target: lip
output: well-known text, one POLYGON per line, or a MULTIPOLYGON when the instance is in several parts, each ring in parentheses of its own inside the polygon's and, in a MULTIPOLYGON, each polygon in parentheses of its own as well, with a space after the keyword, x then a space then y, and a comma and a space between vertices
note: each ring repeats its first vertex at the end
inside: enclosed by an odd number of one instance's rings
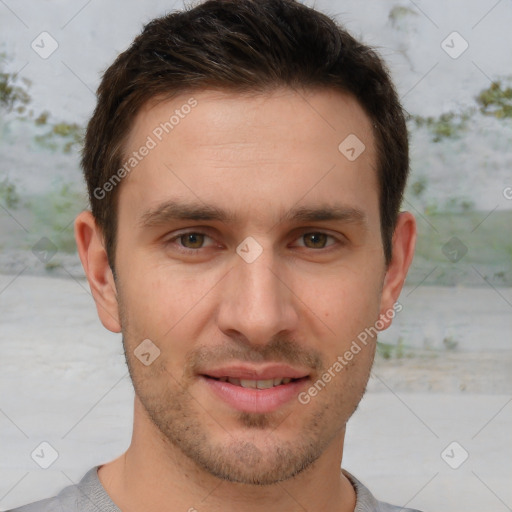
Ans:
POLYGON ((285 364, 278 364, 274 363, 258 367, 246 365, 230 365, 206 371, 200 373, 207 377, 213 377, 217 379, 224 377, 253 380, 264 380, 280 378, 302 379, 309 376, 309 371, 298 369, 285 364))
POLYGON ((239 411, 255 413, 269 413, 275 411, 296 398, 299 393, 306 385, 309 380, 307 376, 286 384, 282 384, 268 389, 260 389, 246 388, 203 375, 198 377, 214 394, 230 407, 239 411))

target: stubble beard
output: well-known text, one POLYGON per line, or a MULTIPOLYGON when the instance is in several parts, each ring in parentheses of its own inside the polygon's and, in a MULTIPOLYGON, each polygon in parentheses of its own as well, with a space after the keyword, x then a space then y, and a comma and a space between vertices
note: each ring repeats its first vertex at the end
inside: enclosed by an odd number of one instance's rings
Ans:
MULTIPOLYGON (((344 385, 322 391, 311 403, 315 410, 305 421, 300 431, 293 440, 283 440, 279 435, 279 425, 287 421, 294 412, 268 414, 240 412, 237 417, 237 423, 249 433, 248 438, 258 437, 257 444, 229 433, 222 425, 222 419, 211 417, 188 390, 192 379, 179 381, 166 369, 164 358, 159 358, 149 367, 144 367, 133 355, 133 350, 127 350, 124 335, 123 344, 130 375, 137 395, 149 418, 159 431, 161 439, 168 449, 169 456, 177 459, 177 450, 202 470, 224 481, 255 485, 271 485, 294 477, 312 466, 345 426, 365 392, 370 373, 371 365, 364 378, 345 378, 344 385), (226 442, 215 442, 206 425, 205 419, 216 425, 223 436, 230 437, 226 442)), ((351 372, 348 365, 343 371, 351 372)))

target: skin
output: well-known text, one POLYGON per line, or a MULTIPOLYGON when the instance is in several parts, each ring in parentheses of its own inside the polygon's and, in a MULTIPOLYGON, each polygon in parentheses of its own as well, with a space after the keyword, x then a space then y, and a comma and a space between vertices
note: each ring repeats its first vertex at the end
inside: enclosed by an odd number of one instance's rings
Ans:
POLYGON ((147 104, 138 114, 126 145, 127 154, 143 145, 155 127, 193 96, 198 103, 120 184, 114 281, 104 248, 102 234, 90 212, 81 213, 74 224, 78 248, 103 325, 112 332, 121 332, 135 392, 133 440, 123 456, 102 466, 97 473, 105 489, 122 511, 236 511, 354 510, 356 493, 346 476, 340 471, 346 424, 364 394, 374 355, 376 338, 371 340, 307 405, 293 399, 271 413, 249 413, 236 410, 214 395, 196 373, 233 361, 280 361, 308 371, 307 390, 349 347, 358 334, 381 318, 383 330, 392 323, 388 313, 398 298, 413 256, 416 234, 414 217, 408 212, 400 213, 393 239, 393 259, 385 266, 380 227, 375 145, 369 119, 353 97, 331 90, 298 92, 286 89, 253 95, 207 90, 147 104), (142 226, 142 220, 168 199, 214 205, 232 211, 235 220, 176 220, 153 216, 151 225, 142 226), (284 218, 289 209, 300 206, 315 208, 332 204, 359 210, 364 214, 364 222, 343 220, 291 221, 284 218), (364 152, 351 163, 337 147, 352 132, 367 146, 364 152), (236 253, 236 247, 249 235, 259 243, 263 252, 249 264, 236 253), (133 353, 143 339, 151 339, 161 354, 147 367, 133 353), (185 230, 207 236, 175 238, 185 230))

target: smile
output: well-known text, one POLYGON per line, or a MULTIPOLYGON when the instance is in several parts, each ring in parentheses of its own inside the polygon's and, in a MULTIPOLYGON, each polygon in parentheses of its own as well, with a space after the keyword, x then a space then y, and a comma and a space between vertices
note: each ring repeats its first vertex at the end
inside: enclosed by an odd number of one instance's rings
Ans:
POLYGON ((219 400, 232 409, 245 412, 260 413, 270 413, 290 404, 307 385, 310 378, 308 371, 281 364, 270 364, 263 367, 256 367, 243 365, 231 366, 208 370, 198 376, 201 383, 206 385, 208 391, 212 396, 213 400, 219 400))
POLYGON ((233 385, 240 386, 244 388, 259 389, 267 389, 285 384, 289 384, 293 380, 297 380, 287 377, 271 379, 261 380, 240 379, 228 377, 222 377, 217 380, 224 382, 228 382, 233 385))

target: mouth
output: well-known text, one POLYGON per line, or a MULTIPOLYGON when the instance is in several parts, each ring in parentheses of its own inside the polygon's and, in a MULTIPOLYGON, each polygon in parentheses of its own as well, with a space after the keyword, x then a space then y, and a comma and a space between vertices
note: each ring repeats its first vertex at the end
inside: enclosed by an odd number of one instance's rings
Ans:
MULTIPOLYGON (((268 389, 279 386, 286 385, 306 378, 308 377, 299 378, 281 377, 270 379, 261 380, 243 379, 229 377, 225 376, 220 378, 210 377, 212 378, 221 382, 227 382, 235 386, 238 386, 249 389, 256 389, 263 390, 268 389)), ((203 375, 208 378, 209 376, 203 375)))
POLYGON ((265 368, 235 367, 216 369, 200 374, 199 379, 213 395, 215 399, 219 399, 230 408, 243 412, 268 413, 278 410, 291 402, 309 382, 310 376, 307 371, 295 369, 282 365, 272 365, 265 368))

